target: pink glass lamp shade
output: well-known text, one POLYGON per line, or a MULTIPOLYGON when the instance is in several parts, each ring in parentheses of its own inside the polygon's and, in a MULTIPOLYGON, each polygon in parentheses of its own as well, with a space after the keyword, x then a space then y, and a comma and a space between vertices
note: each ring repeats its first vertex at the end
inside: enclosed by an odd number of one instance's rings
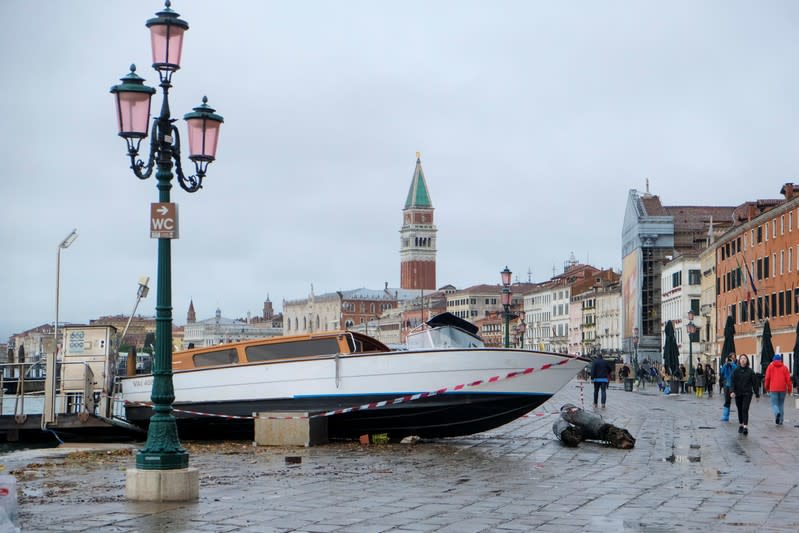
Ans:
POLYGON ((511 293, 509 290, 505 289, 502 293, 501 297, 502 305, 505 306, 509 306, 511 303, 511 293))
POLYGON ((180 68, 184 32, 190 27, 187 22, 179 18, 179 14, 170 9, 171 2, 166 0, 164 10, 157 13, 155 17, 147 21, 146 26, 151 30, 151 40, 153 64, 153 68, 161 72, 173 72, 180 68))
POLYGON ((143 138, 147 137, 150 120, 150 103, 152 95, 156 92, 154 88, 144 85, 144 79, 135 73, 136 65, 131 65, 129 73, 119 80, 123 82, 110 88, 110 92, 116 96, 117 117, 119 133, 121 137, 128 139, 143 138))
POLYGON ((502 284, 507 287, 510 286, 512 273, 508 268, 507 265, 504 270, 501 273, 502 284))
POLYGON ((224 120, 222 116, 216 114, 214 109, 207 105, 207 97, 203 97, 203 102, 200 106, 193 108, 192 112, 186 114, 184 118, 187 122, 188 130, 189 158, 195 162, 211 162, 215 160, 220 127, 224 120))

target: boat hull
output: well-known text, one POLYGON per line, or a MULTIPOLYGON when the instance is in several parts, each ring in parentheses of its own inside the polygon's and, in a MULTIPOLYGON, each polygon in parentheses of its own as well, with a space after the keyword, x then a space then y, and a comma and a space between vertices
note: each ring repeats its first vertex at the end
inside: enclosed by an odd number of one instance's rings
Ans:
MULTIPOLYGON (((226 435, 239 428, 245 437, 253 433, 253 421, 224 417, 239 416, 249 417, 260 412, 304 412, 315 414, 351 408, 356 410, 330 415, 328 422, 329 438, 354 438, 367 433, 386 433, 393 439, 411 435, 429 438, 467 435, 496 428, 524 415, 542 404, 567 383, 585 366, 585 360, 563 355, 517 350, 489 349, 455 349, 351 355, 312 360, 230 366, 174 373, 175 401, 173 405, 181 436, 185 438, 209 438, 223 428, 226 435), (364 406, 399 399, 403 400, 380 408, 364 406), (411 400, 409 396, 432 392, 437 394, 411 400), (530 372, 508 377, 525 369, 530 372)), ((126 418, 133 424, 146 425, 152 410, 148 405, 151 382, 144 378, 123 380, 123 398, 126 402, 126 418)))
MULTIPOLYGON (((332 439, 352 439, 364 434, 385 433, 394 440, 410 435, 428 438, 463 436, 493 429, 519 418, 547 401, 551 395, 491 394, 447 394, 417 400, 404 405, 396 405, 337 414, 328 417, 328 436, 332 439)), ((250 416, 254 413, 271 412, 289 412, 318 414, 358 404, 365 405, 394 399, 395 395, 375 395, 359 397, 350 397, 337 401, 330 397, 310 398, 299 400, 261 400, 230 402, 209 402, 186 405, 176 404, 174 412, 181 437, 191 439, 203 439, 222 431, 227 435, 235 434, 238 438, 250 438, 253 432, 253 421, 249 419, 224 418, 228 416, 250 416), (222 416, 197 416, 197 412, 218 414, 222 416)), ((145 428, 152 413, 151 406, 130 406, 127 407, 127 419, 145 428)))

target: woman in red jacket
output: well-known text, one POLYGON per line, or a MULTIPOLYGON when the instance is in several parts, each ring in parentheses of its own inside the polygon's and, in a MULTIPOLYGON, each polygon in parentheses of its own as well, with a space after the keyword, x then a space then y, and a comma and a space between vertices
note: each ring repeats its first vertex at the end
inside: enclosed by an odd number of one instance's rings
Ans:
POLYGON ((771 402, 772 409, 775 415, 775 423, 782 426, 784 419, 784 404, 786 395, 792 393, 792 384, 790 374, 787 368, 782 361, 782 355, 776 354, 766 370, 764 386, 765 392, 769 394, 771 402))

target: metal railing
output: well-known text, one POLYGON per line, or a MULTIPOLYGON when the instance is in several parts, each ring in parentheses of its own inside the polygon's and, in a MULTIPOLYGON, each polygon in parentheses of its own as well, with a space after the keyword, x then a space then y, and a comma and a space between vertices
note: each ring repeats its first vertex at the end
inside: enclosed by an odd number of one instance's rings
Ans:
MULTIPOLYGON (((43 415, 45 401, 45 376, 32 376, 31 370, 42 365, 40 361, 31 363, 8 363, 0 364, 0 415, 14 415, 21 423, 29 415, 43 415)), ((96 409, 95 400, 95 380, 93 371, 87 362, 58 362, 54 395, 56 399, 56 414, 78 414, 84 412, 92 415, 96 409), (64 379, 62 370, 65 365, 81 365, 84 371, 76 373, 80 376, 64 379)))

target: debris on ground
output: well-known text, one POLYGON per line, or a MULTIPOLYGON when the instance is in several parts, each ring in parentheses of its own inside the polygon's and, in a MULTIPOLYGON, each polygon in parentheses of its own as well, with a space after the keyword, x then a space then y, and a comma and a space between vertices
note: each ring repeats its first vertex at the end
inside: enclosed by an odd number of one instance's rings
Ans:
MULTIPOLYGON (((593 413, 590 413, 572 404, 566 404, 561 407, 561 418, 569 424, 578 428, 582 434, 582 440, 595 440, 605 442, 616 448, 623 449, 631 449, 634 447, 636 440, 627 430, 605 422, 601 416, 593 413)), ((567 428, 563 428, 560 432, 567 431, 567 428)), ((565 442, 561 436, 561 442, 565 442)))

